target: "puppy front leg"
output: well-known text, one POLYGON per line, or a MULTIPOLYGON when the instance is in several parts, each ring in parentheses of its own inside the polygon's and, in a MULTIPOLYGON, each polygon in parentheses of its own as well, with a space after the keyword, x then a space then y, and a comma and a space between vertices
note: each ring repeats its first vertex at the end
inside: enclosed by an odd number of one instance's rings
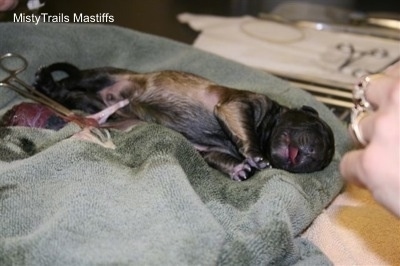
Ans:
POLYGON ((216 151, 202 151, 201 154, 207 163, 214 168, 230 176, 231 179, 237 181, 241 181, 245 180, 254 173, 254 169, 250 165, 244 161, 234 157, 228 154, 216 151))
POLYGON ((242 163, 247 164, 256 169, 262 169, 270 167, 270 163, 264 156, 260 148, 261 147, 260 138, 256 132, 256 120, 258 120, 264 116, 264 108, 256 108, 254 105, 257 100, 265 101, 263 98, 259 99, 250 99, 245 95, 240 95, 237 97, 232 98, 227 101, 219 103, 215 108, 214 112, 222 127, 236 145, 239 151, 245 159, 242 163))

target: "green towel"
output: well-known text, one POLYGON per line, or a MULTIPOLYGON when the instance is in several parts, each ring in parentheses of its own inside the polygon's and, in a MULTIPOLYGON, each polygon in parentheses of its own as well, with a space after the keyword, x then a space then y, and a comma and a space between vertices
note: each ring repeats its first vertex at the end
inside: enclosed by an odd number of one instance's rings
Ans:
MULTIPOLYGON (((338 170, 338 162, 349 144, 343 124, 325 107, 304 91, 291 87, 288 83, 270 75, 169 40, 113 26, 81 24, 27 24, 1 23, 0 28, 0 54, 14 52, 26 57, 29 63, 28 69, 19 76, 30 83, 34 80, 34 73, 40 66, 61 61, 68 61, 82 68, 109 66, 125 68, 140 72, 168 69, 182 70, 198 74, 223 85, 265 93, 280 103, 295 107, 307 104, 315 107, 334 130, 336 141, 336 153, 330 166, 322 171, 309 174, 294 174, 275 169, 261 171, 247 181, 235 182, 207 165, 186 139, 177 133, 155 124, 143 124, 126 133, 112 130, 111 135, 116 148, 111 149, 72 137, 80 129, 72 123, 58 131, 17 127, 0 129, 0 265, 272 265, 330 265, 329 260, 311 243, 298 236, 341 190, 342 183, 338 170)), ((25 99, 6 89, 0 87, 0 116, 15 103, 25 99)), ((0 79, 5 75, 0 72, 0 79)))

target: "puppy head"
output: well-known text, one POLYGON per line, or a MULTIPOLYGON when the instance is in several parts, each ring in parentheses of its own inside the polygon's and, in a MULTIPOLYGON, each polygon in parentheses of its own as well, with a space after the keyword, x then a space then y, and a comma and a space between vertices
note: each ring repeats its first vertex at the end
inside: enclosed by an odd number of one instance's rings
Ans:
POLYGON ((277 118, 277 122, 271 133, 269 149, 270 159, 270 164, 274 167, 297 173, 303 173, 317 171, 326 167, 332 160, 334 152, 334 138, 333 133, 329 125, 319 118, 317 111, 311 107, 303 106, 302 108, 289 110, 283 113, 277 118))

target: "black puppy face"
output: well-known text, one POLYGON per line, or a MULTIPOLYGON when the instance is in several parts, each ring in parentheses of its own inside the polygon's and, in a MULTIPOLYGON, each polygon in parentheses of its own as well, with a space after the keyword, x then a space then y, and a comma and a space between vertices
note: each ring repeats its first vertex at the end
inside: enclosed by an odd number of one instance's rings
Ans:
POLYGON ((310 172, 320 170, 327 166, 330 162, 334 153, 334 138, 331 128, 323 121, 318 117, 318 113, 311 107, 304 106, 298 110, 290 110, 284 113, 278 118, 277 123, 271 134, 270 143, 270 148, 269 153, 272 166, 292 172, 310 172))

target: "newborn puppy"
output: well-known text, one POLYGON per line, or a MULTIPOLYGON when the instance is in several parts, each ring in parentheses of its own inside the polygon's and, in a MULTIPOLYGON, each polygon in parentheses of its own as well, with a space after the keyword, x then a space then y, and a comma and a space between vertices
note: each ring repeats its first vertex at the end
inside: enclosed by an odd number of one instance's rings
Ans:
POLYGON ((297 173, 311 172, 321 170, 329 164, 334 154, 334 139, 332 131, 328 125, 319 118, 318 114, 313 108, 304 106, 299 109, 290 109, 281 105, 262 94, 220 86, 204 78, 188 73, 173 71, 165 71, 150 73, 136 73, 128 70, 113 68, 101 68, 81 70, 68 63, 58 63, 42 68, 37 72, 35 85, 36 89, 71 109, 78 109, 88 113, 95 113, 123 99, 129 99, 129 104, 114 115, 108 125, 114 127, 125 127, 142 121, 160 124, 180 133, 189 140, 211 166, 227 174, 234 180, 246 180, 258 170, 273 167, 297 173), (52 76, 55 71, 65 72, 68 76, 56 81, 52 76))

